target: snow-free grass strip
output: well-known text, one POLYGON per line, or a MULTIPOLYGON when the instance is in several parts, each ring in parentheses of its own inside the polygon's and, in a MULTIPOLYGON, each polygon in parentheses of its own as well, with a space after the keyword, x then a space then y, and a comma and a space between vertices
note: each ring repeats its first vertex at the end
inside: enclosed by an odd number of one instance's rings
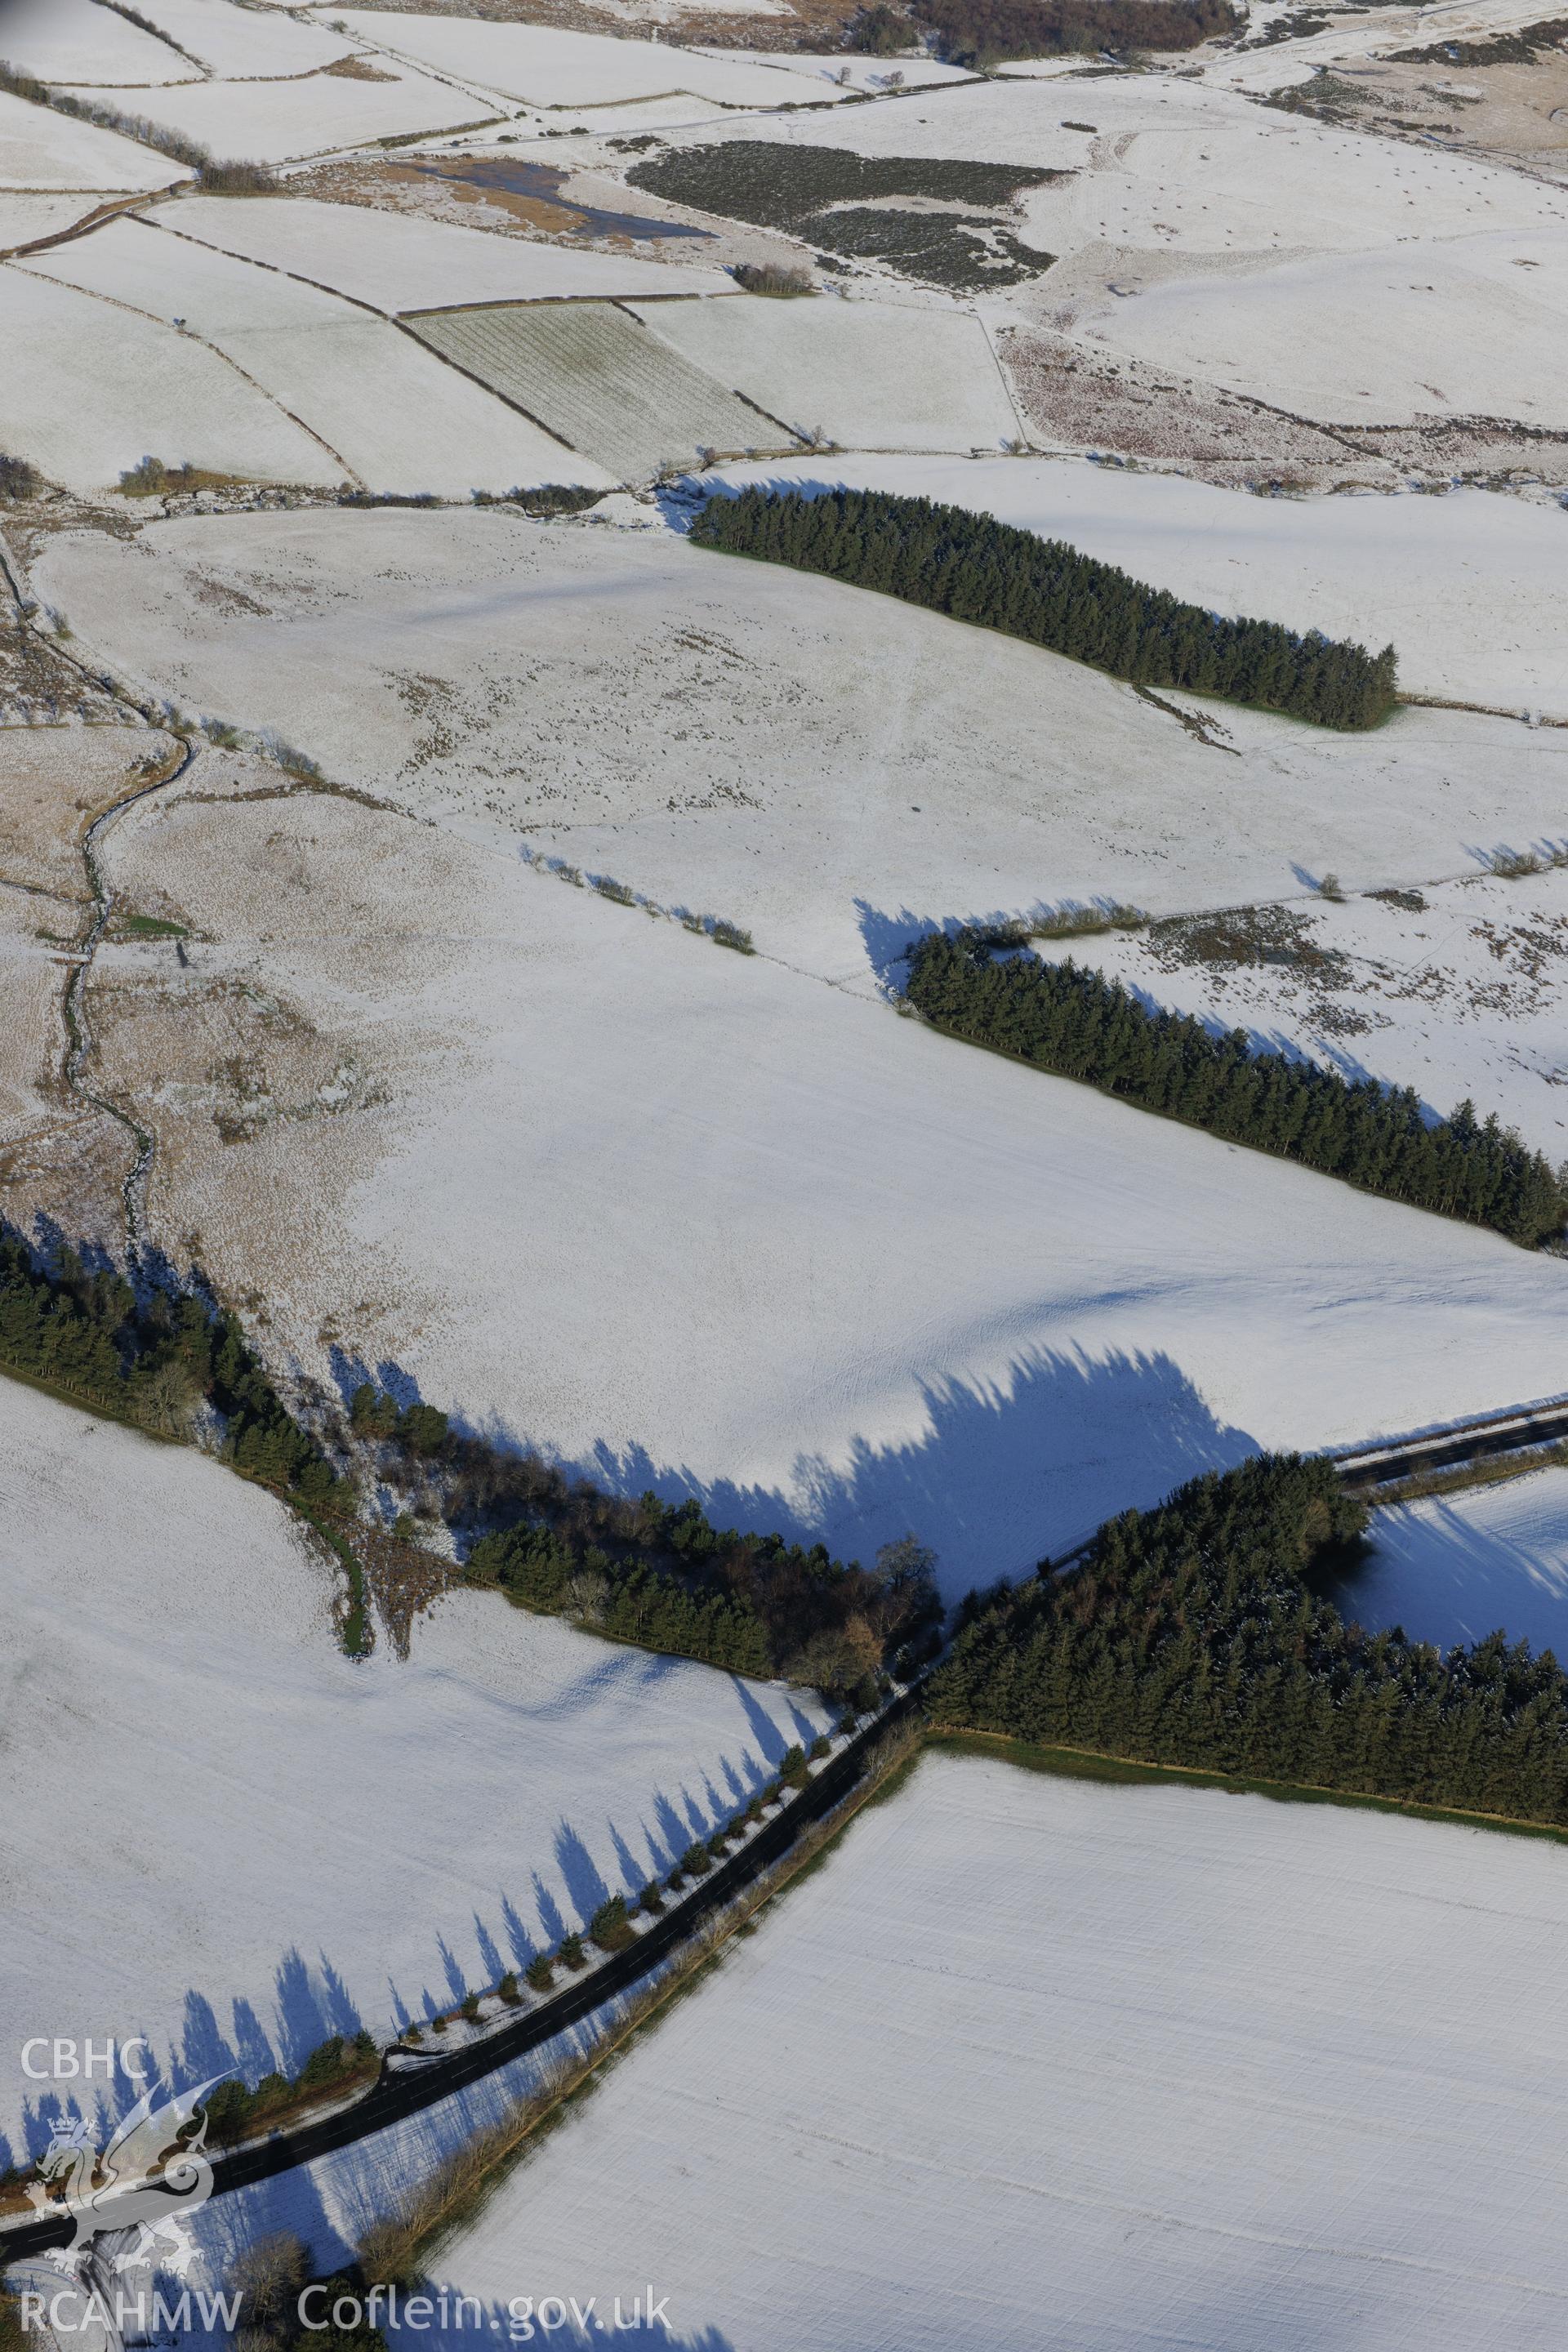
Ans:
POLYGON ((1148 1010, 1128 989, 1091 970, 1013 951, 1013 937, 971 929, 953 938, 932 933, 910 955, 909 1003, 942 1029, 1228 1139, 1292 1160, 1382 1196, 1491 1228, 1529 1248, 1559 1235, 1568 1219, 1568 1189, 1543 1157, 1492 1119, 1481 1123, 1467 1103, 1449 1119, 1428 1124, 1415 1091, 1356 1080, 1286 1054, 1253 1051, 1243 1031, 1215 1035, 1191 1015, 1148 1010))
POLYGON ((1310 632, 1302 636, 1274 622, 1221 616, 1149 585, 1068 545, 963 509, 882 491, 835 488, 816 495, 750 487, 734 496, 716 492, 690 526, 694 543, 829 575, 1038 645, 1135 683, 1176 688, 1291 715, 1343 731, 1375 727, 1395 706, 1394 646, 1373 656, 1361 646, 1310 632))

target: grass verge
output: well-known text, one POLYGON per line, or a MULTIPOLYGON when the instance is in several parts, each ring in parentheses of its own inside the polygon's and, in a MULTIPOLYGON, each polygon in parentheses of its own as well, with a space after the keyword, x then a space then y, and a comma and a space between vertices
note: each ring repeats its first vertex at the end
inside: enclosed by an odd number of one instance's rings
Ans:
POLYGON ((934 1726, 925 1733, 924 1745, 937 1752, 997 1757, 1026 1770, 1118 1785, 1175 1784, 1263 1797, 1279 1801, 1375 1811, 1568 1844, 1568 1831, 1505 1817, 1438 1807, 1404 1801, 1186 1768, 1144 1763, 1092 1751, 1040 1746, 1006 1737, 934 1726))

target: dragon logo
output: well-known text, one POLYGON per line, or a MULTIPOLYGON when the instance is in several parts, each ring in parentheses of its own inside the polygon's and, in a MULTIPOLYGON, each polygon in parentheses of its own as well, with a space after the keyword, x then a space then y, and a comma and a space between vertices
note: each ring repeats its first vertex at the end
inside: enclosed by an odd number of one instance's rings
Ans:
POLYGON ((98 2236, 136 2229, 137 2240, 113 2264, 121 2273, 145 2261, 167 2242, 163 2266, 182 2278, 197 2252, 185 2221, 205 2202, 213 2188, 213 2168, 205 2151, 206 2119, 186 2138, 197 2110, 222 2076, 161 2100, 154 2084, 121 2121, 100 2156, 93 2147, 89 2125, 79 2119, 58 2123, 37 2167, 40 2179, 27 2182, 26 2193, 40 2214, 55 2220, 63 2212, 75 2225, 70 2244, 51 2251, 47 2258, 55 2267, 78 2278, 98 2236))

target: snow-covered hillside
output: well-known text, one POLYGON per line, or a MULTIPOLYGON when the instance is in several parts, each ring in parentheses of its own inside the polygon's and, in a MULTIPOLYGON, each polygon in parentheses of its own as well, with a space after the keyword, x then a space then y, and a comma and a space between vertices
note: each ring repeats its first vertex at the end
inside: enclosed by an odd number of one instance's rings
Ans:
MULTIPOLYGON (((10 1381, 0 1386, 0 1566, 6 1595, 0 1766, 7 1825, 0 2016, 79 2036, 147 2034, 156 2061, 192 2081, 237 2065, 250 2077, 298 2064, 326 2034, 366 2024, 381 2037, 495 1981, 587 1917, 607 1892, 643 1883, 759 1783, 788 1743, 824 1720, 807 1695, 748 1685, 704 1667, 610 1644, 478 1593, 450 1593, 415 1624, 411 1658, 400 1664, 384 1639, 365 1661, 344 1656, 333 1633, 334 1565, 273 1498, 189 1450, 163 1446, 10 1381)), ((10 2067, 0 2080, 0 2128, 19 2153, 40 2128, 42 2094, 10 2067)))

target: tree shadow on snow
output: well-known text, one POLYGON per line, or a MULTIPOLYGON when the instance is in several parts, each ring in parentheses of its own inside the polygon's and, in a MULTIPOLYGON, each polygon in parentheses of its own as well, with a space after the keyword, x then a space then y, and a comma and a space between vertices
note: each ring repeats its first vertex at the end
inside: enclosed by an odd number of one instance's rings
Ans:
POLYGON ((857 1437, 842 1462, 801 1455, 785 1487, 710 1479, 658 1462, 642 1447, 598 1445, 585 1457, 559 1465, 617 1493, 636 1495, 651 1488, 669 1503, 695 1497, 716 1525, 780 1534, 807 1545, 823 1540, 837 1556, 869 1559, 881 1544, 910 1529, 936 1549, 943 1597, 953 1601, 973 1586, 1028 1572, 1121 1508, 1151 1505, 1204 1469, 1228 1468, 1259 1450, 1246 1430, 1220 1422, 1180 1366, 1165 1352, 1028 1349, 991 1381, 937 1376, 918 1384, 925 1429, 916 1437, 883 1445, 857 1437))

